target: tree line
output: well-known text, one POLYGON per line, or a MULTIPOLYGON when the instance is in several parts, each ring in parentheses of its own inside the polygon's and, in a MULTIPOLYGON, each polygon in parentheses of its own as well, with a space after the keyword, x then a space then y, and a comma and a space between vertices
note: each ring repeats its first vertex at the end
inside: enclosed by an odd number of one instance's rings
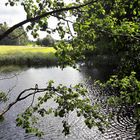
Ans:
MULTIPOLYGON (((26 31, 24 28, 24 26, 23 28, 22 26, 18 28, 12 32, 6 37, 4 39, 0 40, 0 45, 27 45, 32 42, 32 41, 30 41, 26 31)), ((45 35, 47 36, 41 39, 39 38, 35 41, 33 41, 35 45, 36 44, 40 46, 46 46, 53 47, 56 41, 55 42, 55 38, 54 40, 51 35, 45 35)), ((6 22, 2 23, 4 24, 0 24, 0 34, 4 33, 9 28, 6 22)))

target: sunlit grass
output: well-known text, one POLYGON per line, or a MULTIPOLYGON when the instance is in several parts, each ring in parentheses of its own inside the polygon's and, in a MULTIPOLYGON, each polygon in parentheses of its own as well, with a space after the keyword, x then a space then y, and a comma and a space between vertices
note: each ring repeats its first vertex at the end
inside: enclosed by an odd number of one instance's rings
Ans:
POLYGON ((12 54, 20 52, 19 53, 21 52, 22 53, 54 53, 55 51, 56 50, 52 47, 33 47, 19 46, 0 46, 0 56, 2 54, 6 55, 7 54, 12 54))
POLYGON ((20 46, 0 46, 0 65, 9 65, 13 64, 18 65, 49 65, 56 63, 56 58, 54 54, 55 53, 55 49, 51 47, 36 47, 20 46))

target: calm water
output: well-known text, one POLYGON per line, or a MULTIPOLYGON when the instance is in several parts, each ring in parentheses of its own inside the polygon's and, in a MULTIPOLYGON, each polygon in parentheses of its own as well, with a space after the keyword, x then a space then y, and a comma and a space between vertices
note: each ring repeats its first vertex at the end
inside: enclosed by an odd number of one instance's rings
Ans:
MULTIPOLYGON (((0 79, 4 77, 8 79, 2 80, 0 80, 0 85, 0 89, 6 92, 8 92, 9 98, 9 102, 12 102, 22 90, 32 87, 34 87, 36 83, 37 83, 40 88, 45 87, 47 82, 50 80, 54 80, 56 85, 60 84, 60 83, 68 86, 76 84, 83 81, 91 76, 92 80, 96 79, 105 80, 107 77, 107 71, 104 71, 104 68, 100 70, 94 68, 90 69, 85 67, 82 68, 80 72, 74 69, 69 67, 64 69, 63 71, 59 68, 27 68, 17 72, 15 71, 14 71, 10 73, 3 74, 1 73, 0 79), (18 75, 13 78, 9 79, 7 77, 11 77, 16 74, 19 73, 18 75)), ((71 113, 67 118, 69 122, 71 125, 71 133, 70 135, 66 137, 61 133, 62 131, 62 119, 57 117, 58 118, 51 116, 51 115, 46 118, 41 119, 38 125, 45 133, 44 138, 43 136, 42 140, 103 140, 106 138, 95 128, 89 129, 85 126, 83 122, 83 118, 76 118, 75 113, 71 113)), ((21 113, 24 109, 30 105, 31 98, 28 99, 20 102, 13 107, 5 116, 5 121, 0 124, 0 140, 39 140, 39 138, 35 137, 32 135, 26 134, 22 128, 16 127, 15 119, 18 113, 21 113)), ((51 101, 46 105, 48 106, 52 106, 55 104, 51 101)), ((117 136, 116 135, 117 140, 120 140, 124 137, 117 138, 117 136)), ((111 133, 112 135, 112 129, 107 135, 111 133)), ((107 140, 112 140, 112 138, 107 138, 107 140)))

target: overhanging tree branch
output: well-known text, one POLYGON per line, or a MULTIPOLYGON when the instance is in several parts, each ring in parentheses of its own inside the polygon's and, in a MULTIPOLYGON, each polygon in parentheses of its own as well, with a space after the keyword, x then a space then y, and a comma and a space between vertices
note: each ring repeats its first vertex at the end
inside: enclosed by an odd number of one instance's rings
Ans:
POLYGON ((58 90, 53 87, 48 87, 46 88, 39 88, 41 89, 37 88, 39 89, 33 88, 31 88, 23 90, 18 96, 15 100, 16 101, 14 101, 7 106, 1 113, 0 111, 0 116, 2 116, 13 107, 16 103, 25 99, 29 97, 38 93, 41 93, 47 91, 55 91, 55 92, 58 90), (30 93, 24 96, 22 96, 26 93, 28 92, 30 93))
POLYGON ((25 24, 30 22, 34 22, 40 20, 40 19, 52 14, 61 12, 71 10, 78 9, 82 7, 86 6, 93 3, 93 2, 96 2, 96 0, 94 1, 93 0, 89 2, 81 5, 69 7, 65 7, 60 9, 52 10, 54 11, 47 12, 41 15, 28 19, 24 20, 25 21, 20 22, 17 24, 16 24, 10 28, 2 34, 0 36, 0 40, 1 40, 11 33, 13 31, 19 27, 25 24))

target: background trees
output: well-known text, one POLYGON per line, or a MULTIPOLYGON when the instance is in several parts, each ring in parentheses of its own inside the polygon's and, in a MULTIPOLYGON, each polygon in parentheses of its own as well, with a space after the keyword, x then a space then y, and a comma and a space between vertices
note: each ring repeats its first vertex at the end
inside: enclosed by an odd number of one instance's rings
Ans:
POLYGON ((36 40, 37 45, 45 46, 52 47, 54 46, 55 42, 55 40, 50 36, 52 35, 47 35, 45 38, 41 39, 37 39, 37 42, 36 40))
MULTIPOLYGON (((0 40, 0 45, 27 45, 28 41, 28 37, 26 32, 25 31, 23 27, 20 27, 18 28, 11 33, 5 38, 2 40, 0 40)), ((4 33, 7 29, 8 30, 9 27, 8 26, 5 22, 4 24, 0 24, 0 34, 4 33)))

